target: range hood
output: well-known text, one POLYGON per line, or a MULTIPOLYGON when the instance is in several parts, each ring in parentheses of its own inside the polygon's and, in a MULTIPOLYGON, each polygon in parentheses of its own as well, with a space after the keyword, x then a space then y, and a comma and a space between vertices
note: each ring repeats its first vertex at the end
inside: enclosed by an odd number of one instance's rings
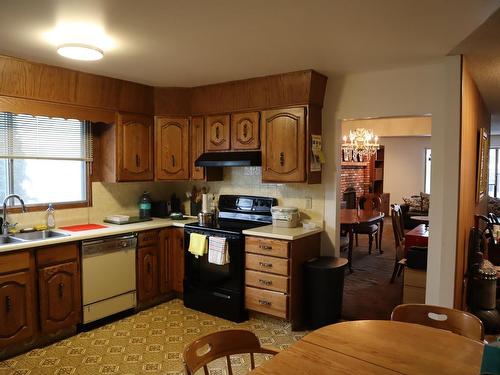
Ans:
POLYGON ((262 164, 260 151, 243 151, 239 152, 217 152, 205 153, 200 156, 195 162, 195 166, 202 167, 225 167, 248 166, 261 166, 262 164))

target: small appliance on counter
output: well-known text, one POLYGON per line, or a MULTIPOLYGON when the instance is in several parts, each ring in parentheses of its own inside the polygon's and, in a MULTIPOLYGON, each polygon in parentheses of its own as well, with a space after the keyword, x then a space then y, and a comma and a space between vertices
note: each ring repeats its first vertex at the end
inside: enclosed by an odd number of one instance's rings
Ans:
POLYGON ((169 201, 153 201, 152 204, 152 215, 153 217, 162 218, 168 218, 172 212, 171 207, 171 202, 169 201))
POLYGON ((300 221, 300 214, 298 208, 296 207, 273 206, 271 209, 272 217, 272 224, 277 227, 294 228, 298 226, 300 221))
POLYGON ((204 193, 203 195, 202 193, 202 208, 201 212, 198 213, 198 217, 199 223, 202 226, 209 226, 213 224, 215 219, 216 219, 214 213, 209 208, 208 194, 204 193))

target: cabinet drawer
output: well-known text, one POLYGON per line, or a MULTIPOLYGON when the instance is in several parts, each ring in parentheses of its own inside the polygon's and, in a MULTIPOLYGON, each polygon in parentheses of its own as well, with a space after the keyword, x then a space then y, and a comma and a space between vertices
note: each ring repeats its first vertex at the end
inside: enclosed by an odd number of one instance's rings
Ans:
POLYGON ((260 312, 286 319, 288 316, 288 296, 284 294, 277 292, 253 288, 251 287, 245 287, 245 308, 249 310, 260 312))
POLYGON ((256 271, 246 270, 245 275, 245 281, 246 285, 255 287, 262 288, 269 290, 280 291, 278 292, 288 293, 289 287, 289 280, 287 277, 270 274, 256 271))
POLYGON ((284 258, 289 258, 289 241, 284 241, 271 239, 258 237, 246 237, 245 242, 245 248, 246 252, 268 255, 284 258))
POLYGON ((78 248, 76 243, 69 243, 71 244, 66 244, 54 246, 46 247, 38 250, 36 254, 36 260, 38 266, 42 266, 59 263, 65 262, 77 259, 78 255, 78 248))
POLYGON ((138 247, 154 246, 154 245, 158 244, 159 240, 159 233, 158 229, 153 231, 149 231, 139 232, 138 237, 138 247))
POLYGON ((8 254, 2 255, 0 257, 0 274, 13 272, 30 268, 30 254, 27 250, 22 252, 16 252, 8 254))
POLYGON ((277 258, 247 253, 246 256, 246 268, 254 270, 268 272, 288 276, 288 263, 289 263, 288 259, 277 258))

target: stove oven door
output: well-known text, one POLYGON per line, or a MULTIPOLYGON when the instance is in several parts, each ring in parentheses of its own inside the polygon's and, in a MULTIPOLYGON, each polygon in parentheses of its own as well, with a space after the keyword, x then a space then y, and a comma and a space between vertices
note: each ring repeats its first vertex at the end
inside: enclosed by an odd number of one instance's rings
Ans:
POLYGON ((200 233, 208 236, 225 237, 228 244, 230 263, 225 265, 216 265, 208 262, 208 254, 197 257, 187 251, 185 253, 184 303, 186 306, 234 321, 242 321, 246 319, 246 314, 244 308, 244 236, 240 234, 230 234, 202 229, 185 228, 185 248, 189 249, 189 239, 190 233, 200 233))

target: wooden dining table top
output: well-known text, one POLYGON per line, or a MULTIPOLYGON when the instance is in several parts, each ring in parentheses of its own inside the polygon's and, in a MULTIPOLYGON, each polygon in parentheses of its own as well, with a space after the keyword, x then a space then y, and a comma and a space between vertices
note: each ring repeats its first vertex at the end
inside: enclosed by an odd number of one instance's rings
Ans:
POLYGON ((379 220, 384 217, 385 214, 381 211, 369 209, 346 209, 342 208, 340 211, 340 224, 358 224, 371 222, 379 220))
POLYGON ((434 374, 475 375, 479 374, 484 344, 447 331, 420 325, 393 321, 367 320, 344 322, 330 325, 314 331, 295 344, 280 353, 251 372, 252 375, 312 375, 341 374, 351 375, 356 374, 434 374))

